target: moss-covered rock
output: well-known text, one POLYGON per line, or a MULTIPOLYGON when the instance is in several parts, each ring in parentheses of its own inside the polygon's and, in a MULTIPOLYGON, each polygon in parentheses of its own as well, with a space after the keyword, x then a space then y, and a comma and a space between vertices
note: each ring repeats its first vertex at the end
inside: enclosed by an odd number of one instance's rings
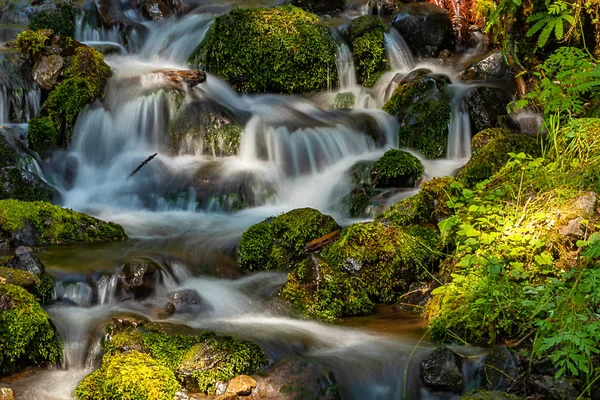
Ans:
POLYGON ((334 101, 332 107, 333 109, 344 110, 350 109, 354 108, 355 104, 355 97, 354 93, 348 92, 344 93, 340 93, 335 96, 334 101))
POLYGON ((373 179, 377 187, 410 187, 418 183, 424 172, 424 167, 418 158, 407 152, 395 149, 390 149, 373 165, 373 179))
POLYGON ((120 399, 143 400, 147 399, 164 400, 172 400, 180 386, 172 371, 151 357, 136 351, 126 353, 110 355, 103 357, 102 367, 98 370, 85 377, 76 389, 75 394, 78 400, 99 400, 120 399))
POLYGON ((357 18, 350 23, 346 34, 351 48, 354 60, 358 82, 368 87, 373 86, 387 67, 385 53, 385 36, 386 26, 376 16, 368 15, 357 18))
POLYGON ((36 12, 33 16, 29 25, 29 30, 50 29, 56 34, 73 37, 75 34, 75 9, 70 1, 60 1, 51 9, 43 10, 36 12))
POLYGON ((327 13, 331 13, 345 10, 346 0, 292 0, 291 3, 295 6, 303 9, 309 12, 320 13, 318 14, 327 13))
POLYGON ((306 258, 305 245, 312 241, 340 228, 335 220, 331 217, 311 208, 303 208, 294 210, 276 217, 268 219, 252 226, 243 234, 238 250, 238 266, 247 271, 289 270, 296 263, 306 258))
POLYGON ((451 114, 450 103, 450 93, 445 80, 441 78, 421 77, 409 82, 402 83, 398 86, 389 100, 383 107, 384 111, 396 116, 401 124, 398 134, 399 145, 409 147, 417 150, 428 158, 437 158, 446 156, 448 136, 448 126, 451 114))
POLYGON ((13 199, 25 201, 50 201, 53 196, 53 189, 40 178, 34 174, 16 167, 6 167, 0 169, 0 199, 13 199))
POLYGON ((392 225, 388 226, 379 222, 354 224, 342 232, 341 238, 323 253, 324 258, 330 261, 332 265, 360 279, 365 285, 365 289, 373 301, 385 303, 391 303, 418 278, 426 275, 431 254, 431 250, 419 239, 392 225))
POLYGON ((106 328, 107 335, 103 341, 102 346, 108 356, 134 351, 146 354, 162 366, 169 369, 185 387, 189 389, 199 390, 205 393, 212 393, 215 385, 218 381, 227 381, 241 374, 253 374, 268 363, 268 359, 262 349, 254 343, 236 339, 230 336, 218 336, 212 332, 184 335, 173 331, 181 331, 183 327, 167 324, 159 324, 136 321, 117 328, 114 323, 106 328))
POLYGON ((0 375, 8 375, 25 366, 34 364, 55 363, 59 361, 62 353, 62 343, 54 330, 46 313, 37 302, 34 296, 21 287, 11 284, 0 283, 0 375))
POLYGON ((210 71, 229 81, 237 90, 247 92, 311 92, 327 88, 337 82, 336 55, 336 42, 315 15, 306 12, 299 8, 290 5, 281 7, 267 8, 236 9, 216 19, 205 39, 190 57, 189 63, 194 66, 204 65, 210 71))
POLYGON ((325 321, 334 321, 346 316, 361 315, 370 313, 374 306, 366 291, 365 285, 359 278, 351 276, 345 272, 331 266, 323 258, 309 257, 299 264, 295 271, 289 274, 286 284, 282 290, 282 296, 291 303, 296 312, 307 318, 325 321))
POLYGON ((0 232, 6 237, 10 237, 14 245, 36 245, 59 244, 87 243, 123 240, 128 237, 121 226, 111 222, 105 222, 90 216, 44 202, 24 202, 16 200, 0 200, 0 232))
POLYGON ((504 392, 498 391, 487 391, 478 391, 474 392, 464 395, 459 399, 463 400, 521 400, 524 398, 504 392))
POLYGON ((53 298, 55 278, 45 271, 37 276, 29 272, 7 267, 0 267, 0 278, 3 278, 7 284, 11 284, 22 287, 35 296, 41 304, 47 304, 51 302, 53 298))
POLYGON ((535 138, 522 134, 507 133, 504 129, 491 129, 493 130, 484 131, 482 136, 477 140, 476 148, 481 143, 488 142, 474 153, 472 157, 459 173, 456 178, 467 186, 471 187, 480 182, 490 178, 503 167, 510 158, 509 153, 524 153, 535 157, 541 154, 541 146, 535 138))

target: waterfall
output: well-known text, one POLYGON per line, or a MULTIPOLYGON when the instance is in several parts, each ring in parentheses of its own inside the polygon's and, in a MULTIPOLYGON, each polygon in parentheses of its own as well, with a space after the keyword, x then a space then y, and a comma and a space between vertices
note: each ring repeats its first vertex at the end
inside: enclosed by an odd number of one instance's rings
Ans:
POLYGON ((403 72, 405 73, 414 68, 415 62, 411 52, 408 46, 398 31, 391 27, 389 31, 385 33, 385 44, 390 67, 391 71, 403 72))
POLYGON ((5 124, 9 122, 9 103, 8 92, 6 87, 2 85, 0 85, 0 124, 5 124))
POLYGON ((356 88, 357 84, 355 67, 352 53, 348 45, 343 38, 341 33, 337 29, 333 31, 338 45, 337 50, 336 63, 340 84, 340 91, 352 90, 356 88))
POLYGON ((451 117, 449 127, 447 158, 451 160, 467 162, 471 156, 471 131, 469 115, 466 104, 464 102, 464 97, 473 86, 465 84, 456 83, 449 86, 453 91, 453 96, 451 102, 451 117))
POLYGON ((111 27, 113 28, 93 27, 87 22, 85 14, 81 13, 76 20, 76 27, 75 36, 76 40, 87 44, 89 42, 98 42, 113 43, 121 45, 125 44, 121 35, 118 25, 111 27))

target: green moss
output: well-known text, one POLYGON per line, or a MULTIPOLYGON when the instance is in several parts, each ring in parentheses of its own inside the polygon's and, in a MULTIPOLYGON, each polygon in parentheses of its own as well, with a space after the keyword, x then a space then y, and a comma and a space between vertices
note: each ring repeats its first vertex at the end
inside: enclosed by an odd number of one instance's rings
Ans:
POLYGON ((205 146, 208 148, 214 149, 218 155, 229 156, 236 155, 238 151, 243 128, 234 123, 230 123, 222 125, 210 127, 207 131, 207 133, 204 139, 205 146))
POLYGON ((474 135, 471 141, 471 145, 473 153, 475 154, 491 141, 493 139, 499 136, 504 136, 509 135, 515 132, 507 128, 490 128, 482 131, 474 135))
POLYGON ((179 389, 179 385, 172 371, 167 368, 149 356, 136 351, 127 353, 108 355, 103 358, 102 367, 85 378, 76 388, 75 395, 80 400, 101 400, 118 399, 141 400, 172 400, 179 389))
POLYGON ((4 278, 6 284, 11 284, 25 288, 29 292, 33 294, 37 298, 41 304, 49 304, 53 299, 55 280, 53 276, 45 272, 42 273, 37 276, 26 271, 5 267, 0 267, 0 278, 4 278))
POLYGON ((333 105, 333 109, 340 109, 338 110, 350 109, 354 108, 355 104, 355 96, 353 93, 349 92, 347 93, 340 93, 336 95, 334 101, 333 105))
POLYGON ((409 285, 421 276, 426 276, 426 271, 431 254, 431 250, 418 239, 408 234, 395 226, 387 226, 379 222, 355 224, 343 231, 340 239, 324 252, 324 257, 334 266, 339 269, 348 271, 365 283, 366 290, 372 300, 384 303, 394 302, 397 296, 407 289, 409 285))
POLYGON ((0 283, 0 374, 4 375, 12 373, 23 366, 48 362, 55 363, 59 361, 62 353, 62 344, 55 332, 46 313, 37 302, 33 295, 27 292, 24 288, 14 285, 0 283))
POLYGON ((397 116, 401 125, 398 133, 399 145, 416 149, 426 157, 431 158, 437 158, 445 156, 447 148, 448 128, 451 112, 449 101, 450 95, 445 82, 428 77, 424 77, 413 81, 400 84, 388 102, 384 105, 383 109, 390 114, 397 116))
POLYGON ((418 158, 407 152, 395 149, 390 149, 373 165, 373 179, 377 186, 382 187, 409 187, 417 183, 424 173, 424 167, 418 158))
POLYGON ((268 8, 236 9, 216 19, 205 39, 190 57, 189 62, 193 66, 205 65, 208 70, 231 82, 237 90, 247 92, 311 92, 324 89, 337 81, 336 56, 336 43, 325 27, 320 24, 316 16, 293 6, 268 8))
POLYGON ((36 151, 42 154, 46 153, 57 146, 60 140, 60 134, 51 118, 47 117, 36 116, 29 121, 28 130, 28 138, 30 147, 36 151))
POLYGON ((306 244, 340 228, 332 217, 322 214, 318 211, 310 208, 303 208, 294 210, 271 219, 266 220, 249 228, 243 235, 238 250, 238 265, 243 269, 248 271, 269 270, 288 270, 294 263, 303 259, 306 255, 304 249, 306 244))
POLYGON ((53 244, 59 244, 86 243, 119 240, 123 240, 127 238, 126 234, 121 226, 111 222, 105 222, 81 213, 66 209, 44 202, 23 202, 15 200, 0 200, 0 228, 4 233, 12 235, 25 228, 25 220, 31 226, 36 234, 36 245, 53 244))
POLYGON ((0 168, 8 167, 13 166, 17 163, 18 159, 18 154, 6 140, 3 136, 0 136, 0 168))
POLYGON ((0 169, 0 199, 12 199, 26 201, 50 201, 53 196, 53 190, 48 186, 38 177, 29 172, 20 169, 16 167, 7 167, 0 169))
POLYGON ((190 388, 199 389, 204 392, 212 392, 213 388, 217 381, 226 381, 241 374, 252 374, 268 363, 268 359, 260 347, 250 342, 236 339, 230 336, 218 336, 212 332, 206 332, 196 335, 182 335, 165 332, 169 329, 164 326, 148 323, 143 323, 134 328, 130 327, 113 335, 109 341, 104 341, 102 345, 104 350, 108 356, 129 351, 137 351, 148 355, 175 374, 176 378, 190 388))
POLYGON ((522 134, 499 134, 494 137, 478 151, 474 155, 458 174, 457 179, 469 187, 473 187, 477 183, 490 178, 503 167, 510 158, 509 153, 525 153, 534 157, 538 156, 541 151, 541 147, 535 138, 522 134))
POLYGON ((20 33, 17 38, 16 43, 17 49, 22 53, 30 56, 35 58, 41 53, 49 39, 45 31, 39 31, 27 30, 20 33))
POLYGON ((523 398, 510 394, 504 392, 496 391, 477 391, 462 396, 460 399, 463 400, 522 400, 523 398))
POLYGON ((57 10, 45 10, 38 13, 34 16, 29 25, 29 29, 33 30, 44 29, 51 29, 56 35, 64 35, 72 37, 75 35, 75 8, 70 3, 61 3, 56 6, 57 10))
POLYGON ((387 67, 385 53, 385 36, 386 26, 375 16, 370 15, 360 17, 352 21, 349 25, 347 33, 355 64, 358 82, 368 87, 373 86, 387 67))
POLYGON ((82 46, 75 49, 75 55, 72 60, 69 67, 65 72, 66 77, 80 77, 84 79, 88 85, 88 96, 93 99, 102 96, 103 94, 106 81, 112 74, 110 67, 105 63, 103 54, 92 47, 82 46))
POLYGON ((370 314, 374 306, 367 294, 364 283, 359 279, 333 268, 322 259, 316 260, 307 259, 300 264, 296 270, 288 275, 288 279, 282 291, 283 297, 287 299, 298 313, 306 318, 332 322, 346 316, 370 314))
POLYGON ((329 12, 343 11, 345 7, 346 1, 344 0, 292 0, 291 4, 295 6, 303 9, 310 12, 329 12))

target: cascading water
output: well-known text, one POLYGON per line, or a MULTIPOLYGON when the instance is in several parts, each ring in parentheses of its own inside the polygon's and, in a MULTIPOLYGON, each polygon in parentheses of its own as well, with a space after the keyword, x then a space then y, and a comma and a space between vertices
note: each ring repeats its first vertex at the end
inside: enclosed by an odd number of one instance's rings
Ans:
POLYGON ((409 72, 415 65, 415 61, 408 46, 398 31, 391 27, 388 32, 385 33, 385 44, 391 70, 397 72, 409 72))
POLYGON ((4 124, 9 122, 9 102, 7 88, 3 86, 0 86, 0 124, 4 124))

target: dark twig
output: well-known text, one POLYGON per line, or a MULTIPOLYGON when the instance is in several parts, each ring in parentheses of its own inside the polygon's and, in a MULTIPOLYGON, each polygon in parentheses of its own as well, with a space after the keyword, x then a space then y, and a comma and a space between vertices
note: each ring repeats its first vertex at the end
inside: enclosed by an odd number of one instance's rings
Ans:
POLYGON ((129 175, 127 179, 131 178, 134 175, 140 170, 153 159, 157 156, 158 153, 156 153, 150 156, 143 162, 129 175))

